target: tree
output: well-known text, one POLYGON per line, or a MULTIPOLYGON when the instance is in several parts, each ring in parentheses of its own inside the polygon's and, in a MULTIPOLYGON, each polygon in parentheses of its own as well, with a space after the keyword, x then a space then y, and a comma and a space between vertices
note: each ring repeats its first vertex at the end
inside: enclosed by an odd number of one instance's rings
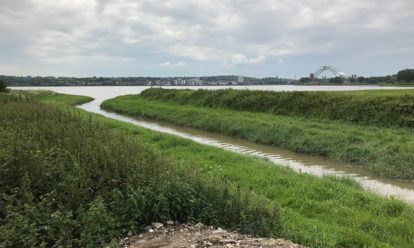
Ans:
POLYGON ((330 78, 329 81, 330 83, 341 84, 345 82, 345 79, 341 77, 333 77, 335 78, 330 78))
POLYGON ((365 83, 366 81, 365 77, 361 76, 357 78, 358 83, 365 83))
POLYGON ((397 73, 397 79, 398 81, 409 82, 414 82, 414 69, 404 69, 406 70, 402 70, 397 73))
POLYGON ((301 77, 299 81, 302 83, 309 83, 310 82, 310 78, 306 77, 302 77, 302 79, 301 77))
POLYGON ((0 92, 8 92, 7 85, 6 79, 5 81, 3 78, 0 78, 0 92))

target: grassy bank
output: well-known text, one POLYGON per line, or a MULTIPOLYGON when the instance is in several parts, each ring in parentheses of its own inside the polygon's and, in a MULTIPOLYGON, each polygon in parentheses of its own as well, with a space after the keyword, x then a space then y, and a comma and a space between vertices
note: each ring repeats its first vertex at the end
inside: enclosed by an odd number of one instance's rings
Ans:
POLYGON ((281 207, 281 226, 280 236, 311 247, 412 247, 414 242, 411 238, 414 234, 414 212, 413 207, 392 199, 385 199, 365 191, 352 180, 338 179, 329 177, 319 178, 304 174, 296 173, 289 169, 275 166, 271 163, 262 159, 242 155, 203 145, 170 135, 163 134, 138 127, 134 125, 102 117, 97 115, 93 115, 94 119, 111 128, 134 136, 141 141, 147 144, 151 144, 154 149, 178 162, 185 168, 192 170, 196 169, 203 177, 211 177, 226 181, 230 184, 252 192, 271 201, 276 201, 281 207))
POLYGON ((224 180, 203 174, 195 168, 185 167, 166 154, 162 154, 156 149, 137 137, 117 130, 105 124, 92 120, 92 116, 73 108, 63 107, 63 103, 76 103, 85 102, 88 98, 57 94, 51 95, 45 94, 7 95, 0 93, 0 247, 100 247, 130 232, 134 233, 153 221, 176 220, 182 222, 194 221, 223 226, 254 234, 269 236, 277 235, 280 229, 278 204, 263 197, 238 188, 224 180), (41 103, 35 99, 39 99, 52 105, 41 103))
POLYGON ((353 163, 361 166, 365 169, 379 175, 396 178, 414 180, 414 133, 408 128, 391 128, 357 125, 344 122, 284 116, 276 116, 272 114, 232 110, 220 108, 211 108, 188 105, 182 105, 169 102, 150 100, 139 95, 131 95, 129 96, 122 96, 105 101, 101 106, 105 109, 134 116, 150 118, 173 123, 179 125, 221 133, 245 139, 254 142, 282 147, 301 153, 325 156, 334 160, 353 163))
POLYGON ((158 88, 154 88, 143 91, 140 95, 145 99, 204 107, 221 108, 236 110, 269 113, 277 115, 292 116, 332 120, 337 120, 367 125, 372 125, 388 127, 392 126, 401 127, 414 127, 414 90, 388 90, 336 92, 312 92, 308 91, 300 92, 282 92, 224 89, 226 90, 174 90, 158 88))

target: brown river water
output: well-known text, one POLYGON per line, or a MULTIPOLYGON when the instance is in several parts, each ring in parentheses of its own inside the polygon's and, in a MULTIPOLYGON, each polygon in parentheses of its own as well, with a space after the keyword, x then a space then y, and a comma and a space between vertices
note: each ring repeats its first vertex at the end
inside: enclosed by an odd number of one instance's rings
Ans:
MULTIPOLYGON (((258 144, 220 134, 191 129, 145 119, 137 119, 105 111, 100 109, 100 105, 103 101, 121 95, 136 94, 149 87, 141 86, 99 86, 95 87, 23 87, 14 89, 39 89, 50 90, 61 93, 80 95, 85 95, 93 97, 94 101, 79 106, 79 108, 111 118, 130 123, 156 131, 172 134, 184 138, 189 139, 201 144, 217 147, 234 152, 265 158, 277 165, 289 167, 298 172, 307 173, 317 176, 331 175, 349 177, 354 178, 365 189, 383 196, 397 198, 409 203, 414 204, 414 182, 404 181, 379 177, 362 170, 361 168, 355 165, 336 162, 330 160, 323 157, 300 154, 284 149, 276 147, 258 144)), ((380 89, 402 89, 397 87, 365 86, 234 86, 231 88, 246 89, 254 89, 280 91, 321 91, 369 90, 380 89)), ((187 88, 196 89, 200 88, 217 89, 229 88, 218 86, 190 86, 187 88)), ((181 86, 175 87, 163 87, 166 88, 185 88, 181 86)))

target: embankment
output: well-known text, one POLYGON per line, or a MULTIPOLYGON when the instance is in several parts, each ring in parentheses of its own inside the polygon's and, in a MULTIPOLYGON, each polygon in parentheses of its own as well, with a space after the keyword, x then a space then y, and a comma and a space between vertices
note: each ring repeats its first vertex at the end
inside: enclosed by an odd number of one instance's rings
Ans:
MULTIPOLYGON (((325 156, 333 160, 352 163, 378 175, 395 178, 414 180, 414 134, 410 128, 389 127, 350 122, 341 120, 330 120, 326 118, 314 118, 280 115, 269 113, 235 110, 227 108, 209 107, 202 107, 195 104, 187 104, 177 103, 168 96, 163 97, 161 93, 177 95, 196 94, 188 90, 177 90, 149 89, 138 95, 121 96, 104 102, 101 106, 104 109, 137 117, 142 117, 165 121, 180 125, 224 134, 245 139, 254 142, 286 148, 300 153, 325 156), (160 100, 152 100, 158 95, 160 100)), ((213 94, 209 91, 197 91, 197 94, 213 94)), ((385 95, 397 93, 384 92, 385 95)), ((380 92, 365 94, 382 94, 380 92)), ((210 99, 213 103, 215 98, 210 99)), ((334 93, 340 95, 340 92, 334 93)))
POLYGON ((201 89, 196 91, 190 90, 175 90, 158 88, 154 88, 140 93, 144 99, 205 107, 216 108, 224 108, 233 110, 269 113, 276 115, 291 116, 332 120, 338 120, 353 123, 388 127, 392 126, 399 127, 414 127, 414 90, 382 90, 362 91, 319 92, 306 91, 284 92, 227 89, 223 90, 207 90, 201 89))

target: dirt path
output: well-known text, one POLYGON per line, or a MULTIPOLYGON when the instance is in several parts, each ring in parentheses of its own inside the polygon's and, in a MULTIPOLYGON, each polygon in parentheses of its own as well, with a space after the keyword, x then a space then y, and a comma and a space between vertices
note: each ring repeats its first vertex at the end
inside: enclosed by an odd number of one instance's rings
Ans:
POLYGON ((216 229, 199 224, 193 225, 173 225, 170 221, 170 225, 164 225, 160 223, 153 223, 151 227, 148 227, 146 232, 139 235, 124 238, 121 242, 121 247, 134 248, 172 248, 187 247, 191 248, 212 247, 260 247, 265 248, 269 247, 284 248, 303 248, 303 246, 281 239, 276 239, 256 238, 235 232, 229 232, 220 228, 216 229))

